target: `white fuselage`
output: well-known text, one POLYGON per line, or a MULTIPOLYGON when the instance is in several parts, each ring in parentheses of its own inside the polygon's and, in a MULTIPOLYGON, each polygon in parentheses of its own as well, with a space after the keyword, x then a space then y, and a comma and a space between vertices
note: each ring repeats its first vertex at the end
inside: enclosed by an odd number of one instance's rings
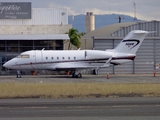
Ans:
MULTIPOLYGON (((59 67, 65 70, 70 68, 71 65, 71 68, 83 68, 96 65, 95 63, 99 63, 101 64, 97 64, 101 66, 105 64, 106 61, 110 58, 112 58, 113 59, 109 62, 112 64, 120 64, 131 61, 132 60, 135 58, 135 54, 131 54, 117 53, 115 51, 111 50, 106 51, 92 50, 61 50, 57 51, 51 50, 33 50, 25 52, 24 52, 20 54, 20 55, 16 57, 4 64, 4 67, 6 67, 10 69, 27 70, 57 70, 59 67)), ((100 66, 95 66, 98 67, 100 66)))

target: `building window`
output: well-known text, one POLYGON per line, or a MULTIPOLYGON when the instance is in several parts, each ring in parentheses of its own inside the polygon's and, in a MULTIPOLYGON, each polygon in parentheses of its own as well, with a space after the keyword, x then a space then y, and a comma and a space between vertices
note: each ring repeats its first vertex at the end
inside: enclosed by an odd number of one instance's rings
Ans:
POLYGON ((63 50, 63 40, 56 40, 56 50, 63 50))

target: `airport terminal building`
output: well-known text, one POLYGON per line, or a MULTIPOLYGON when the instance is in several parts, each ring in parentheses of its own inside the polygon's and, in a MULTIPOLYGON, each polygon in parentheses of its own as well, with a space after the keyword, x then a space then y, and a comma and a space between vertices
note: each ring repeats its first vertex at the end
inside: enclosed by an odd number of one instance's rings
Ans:
POLYGON ((61 50, 65 49, 65 44, 64 46, 65 41, 69 39, 68 34, 66 34, 72 26, 68 24, 68 12, 66 9, 48 8, 32 8, 32 6, 30 2, 18 2, 14 3, 10 2, 4 2, 0 4, 0 11, 1 9, 0 17, 0 71, 5 70, 2 65, 6 61, 7 61, 16 56, 20 53, 29 50, 39 50, 43 49, 48 50, 61 50))

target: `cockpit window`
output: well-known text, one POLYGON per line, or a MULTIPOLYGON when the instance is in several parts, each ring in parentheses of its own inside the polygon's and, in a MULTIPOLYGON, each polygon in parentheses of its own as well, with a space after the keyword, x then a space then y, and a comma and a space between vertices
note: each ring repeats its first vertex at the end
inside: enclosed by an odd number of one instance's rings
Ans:
POLYGON ((26 54, 20 54, 22 55, 18 55, 17 58, 29 58, 30 56, 26 54))

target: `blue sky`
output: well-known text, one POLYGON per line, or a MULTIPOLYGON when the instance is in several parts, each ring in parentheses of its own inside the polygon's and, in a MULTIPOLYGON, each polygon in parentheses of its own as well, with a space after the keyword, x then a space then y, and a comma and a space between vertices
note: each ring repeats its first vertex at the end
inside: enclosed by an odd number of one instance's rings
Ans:
POLYGON ((114 13, 130 15, 130 16, 134 16, 134 12, 133 3, 135 2, 136 6, 136 14, 138 19, 149 20, 159 20, 160 22, 160 0, 134 0, 134 1, 132 0, 0 0, 0 2, 32 2, 32 7, 35 8, 66 8, 69 12, 70 15, 84 14, 87 12, 92 12, 95 14, 110 14, 114 13))

